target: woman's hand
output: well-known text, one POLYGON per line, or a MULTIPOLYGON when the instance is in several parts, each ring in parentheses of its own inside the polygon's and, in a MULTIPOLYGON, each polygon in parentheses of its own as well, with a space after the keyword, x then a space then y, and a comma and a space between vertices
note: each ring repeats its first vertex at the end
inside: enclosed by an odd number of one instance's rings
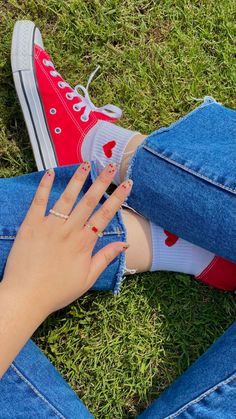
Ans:
POLYGON ((19 230, 9 256, 0 289, 0 379, 19 351, 44 319, 52 312, 69 304, 87 291, 110 262, 121 252, 127 248, 126 243, 120 242, 111 243, 92 256, 92 252, 98 237, 96 230, 84 225, 89 220, 89 224, 102 231, 113 217, 131 190, 132 184, 129 180, 120 185, 99 209, 90 217, 95 207, 111 182, 115 172, 114 166, 110 164, 103 171, 73 210, 72 208, 90 170, 89 162, 80 165, 53 209, 57 213, 69 215, 67 219, 60 218, 52 214, 45 216, 48 199, 54 178, 54 170, 47 171, 41 181, 30 208, 19 230))
MULTIPOLYGON (((86 162, 79 166, 63 193, 52 210, 69 216, 68 219, 63 219, 51 214, 45 216, 48 199, 55 175, 53 169, 46 172, 41 181, 30 208, 19 230, 8 259, 2 284, 17 291, 31 301, 46 316, 52 312, 66 306, 86 292, 90 288, 107 265, 121 252, 128 248, 124 242, 114 242, 105 247, 92 257, 92 252, 99 235, 85 224, 111 182, 115 172, 115 168, 112 163, 106 167, 73 210, 71 210, 83 185, 90 171, 90 164, 86 162)), ((132 182, 128 180, 122 183, 89 220, 89 224, 96 226, 99 231, 103 230, 113 217, 131 190, 132 182)))

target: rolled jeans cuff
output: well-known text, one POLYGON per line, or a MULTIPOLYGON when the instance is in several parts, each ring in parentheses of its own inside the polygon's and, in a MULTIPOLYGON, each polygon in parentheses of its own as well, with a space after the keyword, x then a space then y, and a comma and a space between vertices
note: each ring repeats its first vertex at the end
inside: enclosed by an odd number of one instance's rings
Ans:
POLYGON ((168 127, 159 129, 147 137, 139 146, 130 161, 126 177, 133 179, 133 185, 131 193, 127 200, 126 205, 161 227, 194 244, 236 263, 236 172, 235 161, 236 139, 235 133, 236 117, 236 111, 227 108, 218 103, 212 98, 206 97, 203 103, 190 113, 168 127))

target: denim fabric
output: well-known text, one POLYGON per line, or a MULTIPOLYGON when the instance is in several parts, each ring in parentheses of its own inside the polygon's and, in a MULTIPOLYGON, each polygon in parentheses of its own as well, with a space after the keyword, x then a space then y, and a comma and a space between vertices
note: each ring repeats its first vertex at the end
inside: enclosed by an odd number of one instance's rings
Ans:
MULTIPOLYGON (((235 117, 235 112, 227 109, 209 98, 194 111, 168 128, 160 130, 148 137, 141 145, 131 160, 128 174, 135 182, 127 204, 154 222, 182 237, 227 258, 235 261, 236 232, 234 216, 235 212, 235 171, 234 167, 235 143, 232 121, 235 117)), ((235 394, 236 324, 234 324, 207 352, 148 409, 139 418, 172 418, 177 417, 202 419, 211 418, 222 419, 235 417, 235 394)), ((21 351, 0 382, 0 419, 22 417, 26 419, 41 418, 54 418, 86 419, 92 417, 83 404, 33 342, 29 341, 21 351)), ((0 180, 0 277, 2 276, 7 257, 18 229, 23 219, 34 194, 42 173, 35 173, 19 177, 0 180)), ((118 292, 125 267, 123 252, 105 271, 98 279, 93 289, 103 289, 118 292)), ((114 240, 126 241, 126 231, 119 211, 105 231, 105 235, 98 241, 95 250, 114 240)), ((47 209, 50 209, 63 190, 74 171, 75 165, 63 168, 56 169, 56 179, 47 209)), ((96 175, 94 166, 91 175, 87 181, 79 198, 85 193, 96 175)))
MULTIPOLYGON (((27 212, 39 182, 44 172, 39 172, 12 178, 0 179, 0 280, 1 280, 8 255, 17 232, 27 212)), ((100 276, 92 288, 94 290, 112 290, 116 295, 119 291, 123 275, 125 268, 125 256, 123 251, 106 269, 100 276)), ((104 231, 104 235, 98 239, 94 252, 96 252, 101 248, 113 241, 126 241, 126 232, 120 210, 115 216, 104 231)), ((52 207, 63 191, 74 172, 77 166, 74 165, 55 169, 56 175, 48 206, 47 211, 52 207)), ((77 203, 92 184, 92 173, 88 178, 78 198, 77 203)), ((107 194, 105 194, 101 200, 97 208, 105 201, 107 194)), ((92 171, 95 169, 93 165, 92 171)))
POLYGON ((139 419, 170 419, 179 418, 186 419, 190 418, 203 419, 234 419, 236 416, 236 321, 188 370, 147 409, 139 417, 139 419))
POLYGON ((32 419, 38 418, 43 419, 57 418, 64 419, 91 419, 93 416, 78 397, 73 391, 62 377, 33 342, 29 340, 15 359, 0 381, 0 419, 13 419, 17 418, 32 419))
POLYGON ((153 222, 174 233, 184 239, 236 263, 236 167, 235 163, 236 149, 236 137, 235 133, 236 121, 236 111, 227 108, 207 97, 203 103, 193 111, 175 123, 166 128, 162 128, 148 136, 138 148, 131 160, 127 175, 135 182, 127 202, 129 206, 153 222))
MULTIPOLYGON (((234 419, 236 415, 236 321, 210 348, 207 352, 200 357, 187 371, 148 408, 138 417, 141 419, 172 419, 177 418, 190 419, 234 419)), ((85 419, 93 417, 76 395, 42 353, 32 341, 28 341, 0 381, 0 419, 17 418, 32 419, 36 417, 48 419, 50 418, 85 419)))

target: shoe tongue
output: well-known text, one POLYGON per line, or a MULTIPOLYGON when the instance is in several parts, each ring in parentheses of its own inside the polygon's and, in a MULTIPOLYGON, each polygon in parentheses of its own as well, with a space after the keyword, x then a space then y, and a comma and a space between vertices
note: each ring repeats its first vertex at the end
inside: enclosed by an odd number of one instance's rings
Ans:
POLYGON ((38 45, 39 46, 43 49, 44 49, 44 46, 41 33, 38 28, 36 28, 34 34, 34 44, 38 45))
POLYGON ((46 50, 36 43, 35 44, 36 53, 37 55, 41 54, 43 55, 43 59, 44 58, 52 62, 53 62, 53 61, 51 57, 47 52, 46 50))
MULTIPOLYGON (((35 44, 36 54, 39 55, 41 53, 45 59, 50 61, 54 64, 52 59, 50 55, 50 53, 49 55, 45 49, 44 49, 39 45, 35 44)), ((66 87, 67 91, 74 91, 74 89, 69 85, 70 86, 66 87)), ((76 97, 78 103, 82 101, 81 100, 80 97, 76 97)), ((63 80, 61 81, 65 81, 65 80, 60 74, 60 78, 63 80)), ((55 65, 54 67, 57 72, 55 65)))

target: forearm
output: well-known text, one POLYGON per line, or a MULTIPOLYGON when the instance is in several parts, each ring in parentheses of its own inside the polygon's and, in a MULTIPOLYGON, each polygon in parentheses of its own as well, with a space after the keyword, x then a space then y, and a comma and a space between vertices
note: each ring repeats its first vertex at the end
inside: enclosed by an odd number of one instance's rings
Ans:
POLYGON ((39 325, 42 323, 46 316, 42 314, 41 310, 37 308, 37 301, 33 302, 24 292, 5 285, 3 281, 0 285, 0 380, 6 371, 11 363, 17 355, 26 342, 32 335, 39 325))

